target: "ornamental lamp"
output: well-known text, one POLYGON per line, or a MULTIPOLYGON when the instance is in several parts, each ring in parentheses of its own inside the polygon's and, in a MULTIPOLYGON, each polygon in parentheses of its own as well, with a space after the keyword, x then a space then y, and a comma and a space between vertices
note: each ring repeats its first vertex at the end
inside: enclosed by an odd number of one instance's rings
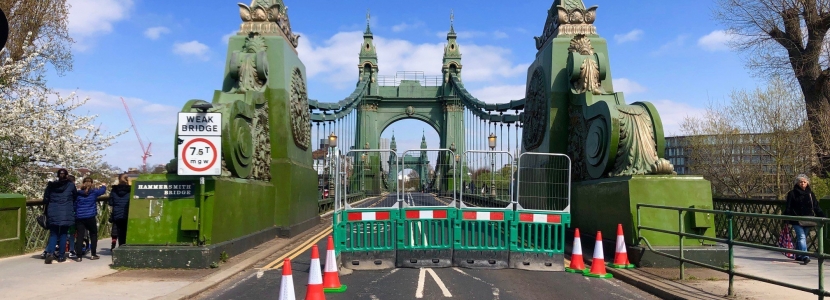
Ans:
POLYGON ((331 133, 328 138, 329 142, 329 146, 333 148, 336 147, 337 143, 337 137, 334 132, 331 132, 331 133))
POLYGON ((496 143, 497 137, 494 133, 491 133, 488 138, 489 147, 492 151, 496 147, 496 143))

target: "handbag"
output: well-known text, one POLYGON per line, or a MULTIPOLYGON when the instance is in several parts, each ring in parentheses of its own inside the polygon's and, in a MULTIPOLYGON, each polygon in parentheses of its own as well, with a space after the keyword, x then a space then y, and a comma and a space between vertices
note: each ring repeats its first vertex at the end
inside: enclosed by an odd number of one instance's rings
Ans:
MULTIPOLYGON (((813 221, 798 221, 798 224, 803 227, 816 227, 817 225, 817 223, 813 221)), ((811 216, 815 217, 815 213, 813 205, 813 201, 812 194, 809 194, 811 207, 811 216)))
POLYGON ((44 229, 48 229, 47 221, 48 221, 46 214, 40 214, 36 219, 38 225, 44 229))
MULTIPOLYGON (((791 231, 789 227, 785 224, 781 230, 778 241, 778 247, 788 249, 794 249, 794 244, 793 246, 792 240, 791 231)), ((786 257, 791 258, 795 258, 793 253, 782 252, 786 257)))

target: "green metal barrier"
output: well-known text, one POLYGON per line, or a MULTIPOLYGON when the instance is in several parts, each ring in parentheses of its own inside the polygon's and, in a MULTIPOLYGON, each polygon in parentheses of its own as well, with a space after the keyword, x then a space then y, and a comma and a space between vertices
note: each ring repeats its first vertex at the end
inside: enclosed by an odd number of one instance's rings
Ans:
POLYGON ((348 268, 358 270, 372 270, 390 268, 395 266, 395 255, 397 238, 396 233, 396 226, 400 211, 396 208, 378 208, 376 209, 359 209, 342 211, 338 226, 343 235, 339 241, 342 241, 341 260, 348 268))
POLYGON ((457 209, 452 207, 409 207, 401 209, 401 217, 398 221, 397 242, 397 254, 396 267, 452 267, 453 239, 453 221, 457 219, 457 209))
POLYGON ((490 208, 462 208, 458 212, 454 227, 453 265, 462 267, 473 268, 500 269, 507 268, 509 260, 510 241, 511 223, 514 217, 514 212, 509 208, 496 209, 490 208))
POLYGON ((760 218, 793 221, 812 221, 818 224, 816 228, 819 237, 824 237, 824 228, 826 224, 830 223, 830 219, 814 217, 800 217, 766 214, 746 213, 727 211, 677 207, 643 204, 637 204, 637 226, 639 241, 644 242, 649 251, 679 261, 681 281, 685 279, 685 263, 687 263, 729 274, 728 292, 727 296, 735 296, 733 285, 734 281, 734 276, 738 276, 815 294, 820 300, 826 296, 830 296, 830 292, 824 289, 824 262, 830 255, 824 253, 824 238, 818 238, 818 247, 817 252, 804 251, 737 241, 733 231, 733 225, 735 217, 760 218), (734 258, 734 253, 733 249, 735 245, 753 248, 811 256, 818 258, 818 272, 819 280, 817 289, 805 287, 788 283, 735 271, 734 258), (727 244, 729 256, 728 268, 725 270, 721 267, 686 259, 683 250, 684 238, 691 238, 712 241, 727 244), (685 232, 683 220, 688 212, 695 213, 707 213, 725 216, 727 221, 727 238, 714 238, 685 232), (678 212, 678 231, 674 231, 640 225, 641 208, 672 210, 678 212), (653 249, 647 239, 642 236, 640 230, 646 230, 679 236, 679 257, 653 249))
POLYGON ((540 271, 564 271, 565 228, 569 226, 571 217, 568 212, 563 212, 539 210, 522 210, 514 212, 514 220, 511 227, 510 255, 509 268, 540 271))

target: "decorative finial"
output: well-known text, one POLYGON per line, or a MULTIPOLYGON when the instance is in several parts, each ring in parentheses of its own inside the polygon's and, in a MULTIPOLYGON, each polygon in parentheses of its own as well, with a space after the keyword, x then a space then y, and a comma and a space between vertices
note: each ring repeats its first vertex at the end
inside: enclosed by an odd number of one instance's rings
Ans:
POLYGON ((451 25, 451 32, 454 32, 454 12, 452 8, 451 11, 450 17, 451 25))
POLYGON ((370 21, 371 17, 370 13, 370 9, 367 9, 366 19, 367 23, 365 34, 371 34, 370 25, 370 21))

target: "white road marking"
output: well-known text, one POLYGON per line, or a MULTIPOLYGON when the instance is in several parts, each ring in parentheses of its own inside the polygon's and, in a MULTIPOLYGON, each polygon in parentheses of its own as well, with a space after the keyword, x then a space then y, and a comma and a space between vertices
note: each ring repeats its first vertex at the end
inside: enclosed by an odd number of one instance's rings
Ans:
POLYGON ((500 298, 500 291, 499 289, 494 287, 493 289, 492 287, 493 292, 494 300, 499 300, 500 298))
POLYGON ((485 281, 477 277, 471 275, 461 270, 456 267, 453 267, 452 269, 464 275, 486 284, 492 287, 493 294, 494 298, 492 299, 497 300, 501 299, 500 298, 500 292, 499 288, 496 288, 494 284, 485 281))
POLYGON ((436 281, 444 296, 445 297, 451 298, 452 296, 443 282, 431 268, 430 269, 426 269, 427 272, 429 272, 433 279, 436 281))
POLYGON ((417 285, 416 294, 415 293, 416 298, 423 298, 423 294, 425 277, 425 270, 424 268, 420 268, 419 277, 417 285))
POLYGON ((397 269, 392 269, 390 272, 385 274, 379 278, 371 282, 371 284, 377 283, 379 281, 390 275, 391 275, 398 271, 399 269, 395 268, 397 269))
POLYGON ((430 268, 420 268, 419 277, 415 295, 418 299, 423 298, 424 286, 427 271, 433 279, 437 284, 441 290, 444 297, 451 298, 452 294, 449 291, 446 286, 443 282, 434 271, 430 268))
POLYGON ((379 300, 379 299, 378 297, 374 295, 370 295, 370 299, 375 300, 379 300))
POLYGON ((261 270, 257 272, 256 275, 257 279, 261 278, 264 274, 264 271, 261 270))

